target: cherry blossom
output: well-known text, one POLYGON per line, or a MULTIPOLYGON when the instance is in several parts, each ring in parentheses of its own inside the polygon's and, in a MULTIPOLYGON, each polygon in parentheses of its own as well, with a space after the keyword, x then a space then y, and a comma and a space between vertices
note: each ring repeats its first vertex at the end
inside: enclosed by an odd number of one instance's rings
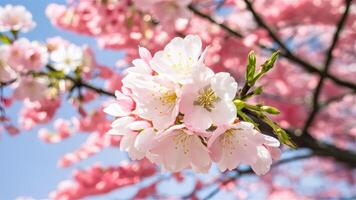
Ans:
POLYGON ((62 71, 66 74, 70 73, 74 71, 83 64, 83 52, 81 48, 73 44, 72 44, 67 47, 63 46, 61 46, 50 54, 50 57, 53 63, 53 67, 57 70, 62 71))
POLYGON ((47 85, 46 81, 43 79, 35 79, 27 77, 23 78, 21 78, 17 84, 15 91, 14 89, 14 94, 13 94, 16 99, 22 100, 27 99, 31 101, 38 101, 43 99, 46 97, 47 85))
POLYGON ((157 144, 153 148, 152 146, 151 152, 159 156, 155 161, 162 164, 163 170, 167 170, 173 172, 177 172, 182 170, 186 168, 192 168, 195 172, 206 173, 210 169, 211 161, 208 151, 207 147, 203 145, 199 136, 199 133, 193 132, 188 129, 183 125, 176 125, 168 129, 163 133, 159 136, 157 144))
POLYGON ((190 4, 192 0, 138 0, 134 3, 138 8, 139 9, 143 11, 152 13, 153 17, 161 22, 164 27, 169 30, 173 29, 172 28, 172 23, 175 24, 176 20, 183 19, 187 20, 190 16, 190 12, 186 7, 190 4), (167 15, 166 12, 170 12, 170 15, 167 15))
POLYGON ((29 40, 25 38, 21 38, 17 40, 9 47, 7 54, 7 61, 9 65, 10 66, 15 70, 20 72, 32 70, 33 71, 37 71, 39 70, 46 65, 48 61, 48 57, 47 48, 41 44, 37 41, 29 41, 29 40))
POLYGON ((234 121, 236 114, 236 108, 233 102, 233 100, 237 91, 237 84, 233 78, 227 73, 220 72, 214 75, 207 69, 202 69, 208 72, 198 73, 194 78, 193 83, 183 86, 181 105, 181 112, 185 115, 183 120, 186 125, 196 129, 203 130, 208 129, 212 125, 221 125, 231 123, 234 121))
MULTIPOLYGON (((236 107, 233 101, 237 92, 237 83, 228 73, 222 72, 216 74, 203 64, 202 55, 199 59, 201 44, 199 37, 189 35, 184 38, 174 38, 164 49, 164 53, 169 52, 170 56, 165 58, 169 61, 180 62, 181 67, 191 68, 182 77, 184 81, 175 80, 174 71, 167 71, 167 66, 181 73, 183 69, 176 69, 165 62, 157 62, 158 57, 162 54, 162 51, 155 53, 153 57, 146 49, 139 48, 141 58, 133 61, 134 66, 128 69, 123 81, 122 92, 117 91, 115 95, 117 100, 106 107, 104 111, 115 118, 108 133, 114 135, 122 135, 120 149, 126 151, 133 160, 139 160, 145 157, 151 161, 161 166, 164 171, 178 172, 184 169, 190 168, 197 172, 208 172, 212 163, 206 141, 210 137, 209 142, 214 141, 216 137, 224 133, 220 133, 222 129, 227 132, 235 128, 223 129, 228 126, 235 121, 237 113, 236 107), (208 133, 208 129, 212 126, 217 126, 218 133, 208 133), (192 57, 190 52, 195 52, 195 61, 191 63, 192 57), (182 50, 187 58, 187 63, 182 62, 183 55, 182 50)), ((242 145, 240 139, 246 137, 250 148, 237 148, 229 159, 226 154, 221 158, 216 156, 217 152, 212 153, 221 170, 234 169, 240 164, 240 159, 245 164, 250 164, 257 174, 264 174, 268 171, 272 161, 270 153, 265 145, 275 148, 279 148, 279 141, 271 137, 264 137, 255 130, 250 124, 246 123, 249 129, 244 130, 245 136, 233 133, 229 135, 238 138, 229 140, 232 147, 242 145)), ((226 144, 221 144, 218 148, 214 144, 215 150, 226 144)), ((242 121, 238 126, 245 126, 242 121)))
POLYGON ((163 51, 156 52, 150 62, 152 69, 160 74, 168 76, 171 80, 179 83, 184 84, 190 82, 192 78, 192 73, 201 65, 203 58, 201 54, 202 43, 200 38, 195 35, 190 35, 183 38, 175 38, 167 44, 163 51))
POLYGON ((240 164, 245 164, 250 165, 256 174, 262 175, 268 172, 272 163, 272 154, 268 151, 270 147, 278 149, 279 145, 280 145, 278 140, 270 136, 264 135, 255 130, 253 124, 246 122, 239 122, 229 126, 222 126, 217 129, 209 140, 208 145, 213 160, 218 163, 219 169, 224 172, 227 169, 231 170, 240 164))
POLYGON ((24 6, 5 5, 4 7, 0 6, 0 32, 13 31, 19 31, 26 32, 30 30, 35 27, 36 23, 32 20, 32 15, 29 11, 28 12, 24 6))
POLYGON ((8 82, 13 80, 16 78, 16 74, 15 72, 7 63, 6 55, 8 50, 8 46, 4 45, 1 45, 0 48, 0 82, 8 82))
POLYGON ((132 80, 125 80, 124 84, 125 83, 131 82, 131 86, 127 88, 131 89, 132 97, 135 101, 136 105, 136 109, 134 112, 141 117, 148 120, 152 120, 153 126, 160 130, 167 128, 174 123, 179 112, 180 86, 177 84, 162 76, 157 76, 150 78, 147 80, 140 80, 139 75, 136 79, 131 76, 132 80))

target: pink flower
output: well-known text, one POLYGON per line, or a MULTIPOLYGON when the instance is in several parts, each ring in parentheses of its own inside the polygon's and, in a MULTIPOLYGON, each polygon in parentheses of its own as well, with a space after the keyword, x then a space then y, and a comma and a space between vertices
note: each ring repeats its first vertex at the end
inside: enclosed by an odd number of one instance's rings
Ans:
POLYGON ((147 120, 151 120, 154 126, 157 130, 161 130, 167 128, 174 123, 179 112, 180 90, 180 86, 173 82, 163 76, 146 77, 136 76, 127 76, 124 82, 126 87, 130 89, 132 93, 132 97, 136 103, 136 109, 134 112, 139 116, 147 120))
POLYGON ((189 19, 190 15, 190 13, 187 8, 187 7, 191 2, 193 0, 136 0, 135 3, 138 8, 139 9, 146 12, 150 12, 153 16, 155 19, 159 20, 165 29, 171 30, 175 28, 174 27, 176 20, 181 19, 189 19))
POLYGON ((206 173, 209 169, 211 165, 211 160, 206 146, 204 146, 198 133, 192 131, 186 128, 184 124, 180 125, 173 126, 164 132, 159 135, 157 139, 158 141, 150 151, 153 154, 155 154, 159 157, 154 160, 157 164, 161 164, 164 170, 167 170, 173 172, 177 172, 187 168, 190 168, 197 172, 206 173))
POLYGON ((110 103, 106 108, 105 106, 104 112, 110 115, 115 117, 119 117, 128 116, 133 111, 135 107, 135 103, 132 99, 131 97, 125 95, 119 91, 115 91, 116 101, 112 103, 110 103))
POLYGON ((66 47, 70 45, 70 42, 58 36, 56 37, 49 38, 46 40, 46 44, 48 51, 48 52, 52 52, 52 51, 56 50, 62 46, 66 47))
POLYGON ((192 75, 196 68, 201 65, 204 58, 201 54, 202 43, 199 36, 193 35, 189 35, 184 38, 177 37, 171 40, 164 49, 163 51, 158 51, 153 57, 150 63, 153 70, 162 75, 166 76, 173 81, 183 84, 187 83, 192 81, 192 75))
POLYGON ((128 152, 130 158, 134 160, 138 160, 143 159, 146 155, 146 150, 139 145, 139 149, 135 143, 138 137, 144 137, 144 139, 138 139, 139 141, 143 141, 149 144, 152 140, 154 135, 150 128, 151 124, 147 121, 136 119, 133 117, 122 117, 115 120, 112 124, 112 129, 108 131, 108 134, 115 135, 119 135, 123 136, 120 143, 120 150, 128 152), (147 137, 147 134, 151 135, 151 137, 147 137), (151 138, 149 141, 148 138, 151 138), (143 136, 142 133, 140 133, 143 132, 143 136))
POLYGON ((52 52, 51 53, 50 57, 53 62, 53 66, 56 70, 61 71, 62 71, 66 74, 68 74, 74 71, 79 67, 83 66, 83 50, 79 47, 73 44, 68 45, 70 46, 61 46, 57 49, 52 52))
POLYGON ((18 82, 13 94, 14 97, 19 100, 28 99, 31 101, 37 101, 41 100, 45 98, 47 94, 47 88, 48 88, 47 84, 44 79, 27 77, 22 77, 19 82, 18 82))
POLYGON ((72 128, 70 126, 70 122, 66 120, 62 119, 58 119, 54 122, 54 126, 56 130, 57 131, 53 133, 46 129, 40 129, 38 134, 39 138, 49 143, 57 143, 62 141, 67 138, 71 136, 73 132, 72 128))
POLYGON ((253 124, 246 122, 239 122, 239 123, 227 126, 222 126, 217 129, 209 140, 208 142, 208 146, 212 159, 217 163, 220 170, 223 171, 227 169, 232 170, 238 167, 239 164, 244 164, 251 165, 252 168, 257 175, 262 175, 268 172, 272 163, 272 157, 278 156, 277 149, 280 144, 278 140, 272 137, 262 134, 255 130, 253 124), (270 154, 269 148, 273 149, 270 154))
POLYGON ((219 125, 232 123, 236 117, 236 108, 233 101, 237 91, 237 84, 234 79, 227 73, 221 72, 214 75, 210 68, 202 67, 200 71, 196 74, 194 74, 193 83, 184 85, 182 91, 181 101, 180 103, 181 111, 184 115, 183 121, 189 127, 203 131, 207 129, 212 125, 219 125))
POLYGON ((29 129, 33 127, 38 124, 42 124, 47 123, 52 119, 60 105, 61 101, 60 98, 45 98, 40 101, 30 102, 32 101, 25 100, 24 102, 24 106, 21 110, 19 122, 20 122, 22 128, 27 129, 29 129))
POLYGON ((21 38, 17 40, 9 47, 9 49, 7 53, 8 64, 15 70, 21 72, 29 70, 38 71, 42 67, 47 64, 48 60, 48 57, 47 48, 36 41, 31 42, 25 38, 21 38))
POLYGON ((151 67, 149 63, 150 62, 152 58, 151 54, 147 49, 143 47, 139 47, 139 54, 141 58, 137 59, 134 59, 132 62, 134 66, 127 69, 127 73, 134 73, 141 74, 152 75, 153 72, 151 67))
POLYGON ((16 76, 15 70, 14 72, 7 63, 6 55, 8 48, 9 47, 5 45, 1 45, 0 48, 0 82, 8 82, 16 79, 17 74, 16 76))
POLYGON ((27 11, 25 7, 21 6, 17 6, 7 5, 3 7, 0 6, 0 32, 15 31, 19 31, 26 32, 30 30, 36 25, 34 21, 32 20, 32 16, 30 12, 27 11))

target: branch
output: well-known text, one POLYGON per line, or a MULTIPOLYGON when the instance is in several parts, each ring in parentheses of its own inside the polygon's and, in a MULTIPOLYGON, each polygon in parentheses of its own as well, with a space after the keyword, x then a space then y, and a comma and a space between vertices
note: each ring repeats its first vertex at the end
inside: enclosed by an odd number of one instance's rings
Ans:
POLYGON ((306 122, 302 133, 305 134, 310 126, 311 126, 314 119, 319 111, 320 107, 319 102, 319 97, 321 93, 322 87, 326 78, 326 76, 331 65, 333 58, 333 51, 335 48, 339 38, 341 32, 346 22, 347 16, 348 16, 352 0, 345 0, 346 4, 345 10, 339 21, 337 25, 336 30, 333 36, 332 42, 327 52, 326 57, 324 64, 324 68, 320 76, 319 82, 318 83, 313 94, 312 109, 306 122))
POLYGON ((214 24, 218 25, 220 27, 224 30, 228 32, 230 34, 237 37, 242 38, 243 38, 243 35, 237 31, 234 30, 228 26, 223 23, 220 23, 218 22, 214 19, 208 15, 201 12, 192 5, 190 5, 192 4, 188 5, 188 9, 192 11, 192 12, 198 16, 207 20, 214 24))
MULTIPOLYGON (((305 70, 310 73, 318 74, 320 76, 322 72, 315 66, 308 62, 302 59, 290 52, 286 46, 284 45, 281 46, 285 52, 280 52, 280 55, 285 58, 297 64, 303 68, 305 70), (282 47, 284 46, 285 48, 282 47)), ((191 4, 187 7, 191 11, 196 15, 211 22, 213 24, 217 25, 231 35, 238 38, 242 38, 244 37, 241 33, 236 30, 233 29, 227 25, 219 22, 213 18, 211 16, 200 11, 191 4)), ((342 80, 335 76, 327 73, 327 77, 335 83, 341 86, 349 88, 355 91, 356 91, 356 84, 348 81, 342 80)), ((265 50, 271 51, 272 52, 276 51, 276 49, 269 47, 266 46, 262 44, 258 43, 257 46, 265 50)), ((283 44, 279 39, 278 40, 279 42, 283 44)))
MULTIPOLYGON (((83 81, 84 80, 78 79, 77 79, 68 75, 65 75, 63 78, 63 79, 71 81, 75 86, 76 87, 83 87, 98 93, 98 94, 105 95, 113 97, 115 97, 115 94, 111 92, 107 91, 103 89, 92 85, 83 81)), ((45 67, 51 71, 58 71, 52 67, 49 65, 48 65, 45 67)), ((45 73, 44 75, 48 75, 47 76, 49 75, 45 73)))
POLYGON ((349 95, 355 95, 356 93, 356 91, 351 91, 353 92, 349 92, 339 95, 340 96, 335 96, 328 99, 322 103, 320 104, 319 109, 320 109, 324 108, 333 103, 337 102, 341 100, 345 97, 349 95))

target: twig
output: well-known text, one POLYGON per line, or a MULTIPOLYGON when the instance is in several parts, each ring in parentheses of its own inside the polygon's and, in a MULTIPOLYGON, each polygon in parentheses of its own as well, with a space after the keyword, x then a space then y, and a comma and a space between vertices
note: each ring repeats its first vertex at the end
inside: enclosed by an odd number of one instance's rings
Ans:
POLYGON ((333 51, 335 48, 339 38, 341 32, 346 22, 347 16, 348 16, 352 0, 345 0, 346 4, 345 6, 345 10, 339 21, 337 25, 336 30, 333 36, 332 42, 327 52, 326 57, 324 64, 324 67, 320 76, 320 78, 313 95, 312 104, 312 109, 307 120, 306 121, 302 133, 305 134, 310 126, 311 126, 314 119, 319 111, 320 107, 319 102, 319 97, 321 93, 322 87, 326 78, 326 76, 331 65, 333 58, 333 51))
MULTIPOLYGON (((75 87, 83 87, 96 92, 99 94, 107 95, 108 96, 115 97, 115 94, 111 92, 105 90, 92 85, 81 80, 79 80, 75 78, 68 75, 65 75, 63 78, 63 79, 68 80, 75 84, 75 87)), ((45 66, 51 71, 58 71, 49 65, 45 66)))
POLYGON ((188 5, 188 9, 189 9, 195 14, 198 16, 203 18, 211 22, 212 23, 217 25, 226 31, 230 34, 240 38, 243 38, 243 35, 240 33, 234 30, 228 26, 226 24, 217 22, 216 20, 212 18, 208 15, 201 12, 192 5, 188 5))

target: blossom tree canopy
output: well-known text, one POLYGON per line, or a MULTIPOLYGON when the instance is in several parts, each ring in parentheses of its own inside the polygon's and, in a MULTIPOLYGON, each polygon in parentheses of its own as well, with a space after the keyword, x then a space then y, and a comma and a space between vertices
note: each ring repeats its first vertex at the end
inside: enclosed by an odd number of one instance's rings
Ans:
POLYGON ((45 12, 53 26, 95 39, 99 47, 125 53, 115 66, 106 66, 97 62, 95 53, 88 45, 80 46, 60 37, 53 37, 43 41, 27 39, 26 34, 37 27, 32 15, 23 5, 0 5, 0 131, 14 136, 33 129, 37 130, 39 138, 47 143, 60 143, 76 134, 87 133, 87 139, 77 149, 62 156, 57 163, 62 168, 73 166, 107 148, 112 148, 128 156, 128 161, 119 162, 114 166, 91 165, 74 171, 72 179, 60 182, 47 197, 58 200, 73 200, 98 195, 103 195, 129 187, 135 190, 126 198, 135 199, 207 199, 216 198, 249 199, 329 199, 356 198, 356 174, 356 4, 351 0, 299 0, 91 0, 71 0, 64 4, 49 3, 45 12), (166 183, 174 181, 175 187, 189 188, 180 194, 162 189, 166 183), (63 118, 57 116, 57 111, 69 106, 76 110, 76 114, 63 118), (306 183, 311 179, 323 183, 321 188, 310 191, 306 183), (6 110, 16 106, 21 106, 17 119, 10 118, 6 110))

